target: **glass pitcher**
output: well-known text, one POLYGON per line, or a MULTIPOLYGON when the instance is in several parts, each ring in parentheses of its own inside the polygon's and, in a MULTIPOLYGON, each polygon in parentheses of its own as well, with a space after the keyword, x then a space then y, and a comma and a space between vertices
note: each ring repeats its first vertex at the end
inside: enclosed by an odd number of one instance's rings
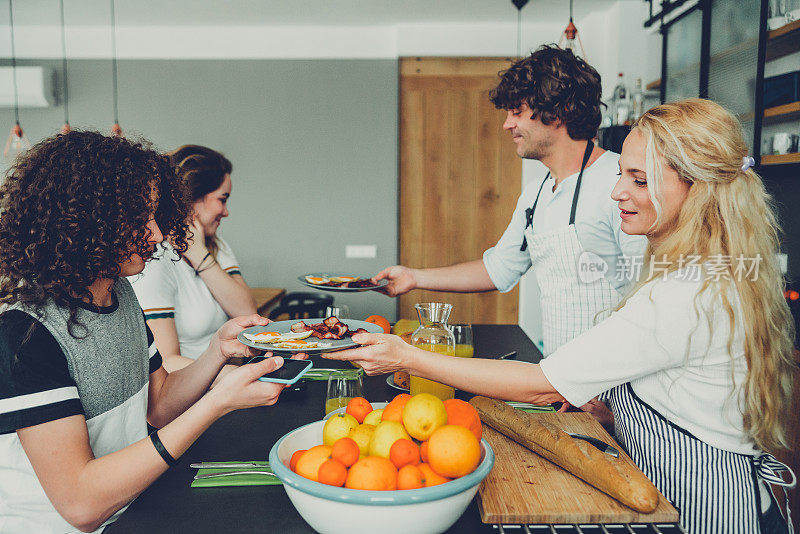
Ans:
MULTIPOLYGON (((413 346, 433 352, 450 356, 455 356, 455 339, 453 333, 448 329, 447 324, 453 305, 442 303, 422 303, 414 305, 419 318, 420 325, 412 334, 411 341, 413 346)), ((443 400, 454 398, 454 388, 444 384, 411 375, 410 380, 410 395, 421 393, 430 393, 443 400)))

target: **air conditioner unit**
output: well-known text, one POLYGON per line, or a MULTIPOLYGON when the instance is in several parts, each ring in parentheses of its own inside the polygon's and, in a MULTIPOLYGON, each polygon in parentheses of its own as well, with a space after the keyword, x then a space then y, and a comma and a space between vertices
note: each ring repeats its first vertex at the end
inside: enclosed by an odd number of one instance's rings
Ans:
MULTIPOLYGON (((55 92, 55 71, 49 67, 35 66, 16 66, 18 103, 19 107, 50 107, 57 103, 55 92)), ((14 94, 13 71, 12 67, 0 67, 0 107, 13 107, 15 102, 14 94)))

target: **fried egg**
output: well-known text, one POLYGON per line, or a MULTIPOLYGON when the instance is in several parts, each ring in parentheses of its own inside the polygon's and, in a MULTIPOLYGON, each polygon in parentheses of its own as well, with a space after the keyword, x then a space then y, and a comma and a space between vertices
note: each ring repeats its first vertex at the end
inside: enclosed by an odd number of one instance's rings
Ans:
POLYGON ((268 344, 272 344, 297 340, 302 340, 307 338, 312 335, 313 331, 305 331, 303 332, 289 332, 285 333, 271 332, 263 332, 256 334, 243 333, 243 336, 248 340, 254 343, 268 344))
POLYGON ((308 275, 304 277, 308 283, 315 284, 324 284, 330 281, 330 279, 326 277, 312 276, 308 275))
POLYGON ((310 349, 322 347, 326 345, 316 341, 311 342, 300 340, 289 340, 281 342, 273 343, 274 348, 295 349, 310 349))
POLYGON ((334 282, 339 283, 351 282, 359 279, 358 277, 348 276, 338 276, 336 277, 331 277, 330 280, 334 282))

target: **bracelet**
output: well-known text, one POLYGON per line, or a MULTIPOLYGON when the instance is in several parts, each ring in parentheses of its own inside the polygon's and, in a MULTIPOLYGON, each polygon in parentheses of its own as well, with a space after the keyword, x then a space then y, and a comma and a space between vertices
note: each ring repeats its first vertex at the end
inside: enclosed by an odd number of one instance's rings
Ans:
POLYGON ((193 267, 194 272, 195 271, 196 275, 199 275, 199 273, 202 267, 204 262, 211 256, 211 252, 207 252, 203 259, 198 263, 197 267, 193 267))
POLYGON ((200 273, 205 271, 212 267, 217 263, 216 260, 212 260, 212 261, 209 265, 204 268, 197 270, 195 270, 197 276, 198 274, 198 277, 200 273))
POLYGON ((156 450, 162 458, 169 466, 173 466, 177 464, 177 459, 174 458, 166 449, 158 436, 157 431, 155 431, 150 434, 150 438, 156 450))

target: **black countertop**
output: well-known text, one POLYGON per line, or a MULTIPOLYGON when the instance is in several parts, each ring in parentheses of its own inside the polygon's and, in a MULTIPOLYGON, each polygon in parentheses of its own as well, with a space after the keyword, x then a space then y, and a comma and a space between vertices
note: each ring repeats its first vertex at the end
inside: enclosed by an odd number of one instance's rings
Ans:
MULTIPOLYGON (((190 488, 196 470, 189 468, 189 463, 205 461, 266 460, 271 447, 281 436, 298 427, 324 417, 325 381, 307 382, 302 391, 285 391, 276 406, 255 408, 230 413, 217 421, 185 452, 177 465, 169 470, 137 498, 115 523, 105 529, 105 533, 184 532, 200 533, 241 532, 314 533, 290 502, 282 486, 265 486, 202 488, 190 488)), ((473 325, 475 357, 493 358, 517 350, 517 360, 537 363, 543 356, 518 325, 473 325)), ((448 532, 465 534, 490 532, 491 528, 481 523, 475 500, 448 532)), ((364 386, 365 397, 372 402, 388 401, 400 392, 387 384, 384 376, 365 377, 364 386)), ((315 366, 326 368, 348 366, 337 362, 314 357, 315 366)), ((468 394, 458 392, 460 398, 469 398, 468 394)))

